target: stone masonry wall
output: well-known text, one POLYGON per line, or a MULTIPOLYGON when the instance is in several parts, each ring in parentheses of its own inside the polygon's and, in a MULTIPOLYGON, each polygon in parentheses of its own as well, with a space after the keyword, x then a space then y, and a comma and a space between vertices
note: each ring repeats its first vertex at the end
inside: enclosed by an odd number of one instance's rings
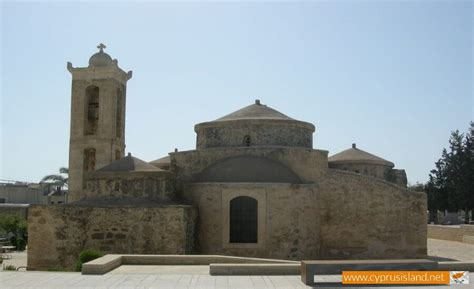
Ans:
POLYGON ((427 256, 427 235, 426 212, 427 208, 426 195, 423 193, 411 191, 385 181, 357 174, 335 170, 328 170, 328 174, 320 183, 321 191, 319 208, 321 212, 321 234, 322 238, 321 251, 321 258, 333 259, 358 258, 413 258, 427 256))
POLYGON ((298 122, 284 121, 252 120, 254 121, 234 121, 231 125, 224 122, 220 123, 218 122, 214 125, 196 126, 197 138, 196 148, 199 149, 221 147, 242 147, 247 145, 254 146, 284 146, 312 148, 313 135, 314 127, 309 127, 302 125, 298 122))
POLYGON ((105 253, 142 254, 179 254, 192 253, 194 249, 194 228, 197 211, 191 206, 136 207, 125 208, 113 207, 84 207, 69 205, 58 205, 54 206, 32 205, 29 210, 29 221, 28 270, 68 269, 73 270, 79 254, 83 249, 92 249, 99 250, 105 253))
POLYGON ((407 185, 407 179, 406 174, 404 170, 396 169, 391 168, 393 167, 378 164, 358 163, 328 162, 329 168, 331 168, 358 173, 374 177, 388 181, 404 187, 408 186, 407 185))
POLYGON ((428 225, 428 238, 452 241, 462 242, 472 244, 474 244, 474 226, 470 225, 428 225))
POLYGON ((319 215, 317 195, 314 191, 315 185, 303 185, 268 183, 200 183, 187 185, 185 189, 185 197, 191 202, 199 206, 198 229, 197 234, 199 253, 204 254, 218 254, 253 257, 285 259, 305 259, 316 258, 319 254, 321 236, 319 232, 319 215), (258 242, 254 244, 232 244, 228 242, 229 226, 229 201, 238 196, 249 196, 258 200, 258 242))
POLYGON ((95 172, 89 173, 85 188, 83 195, 86 198, 144 198, 158 200, 170 200, 174 199, 174 190, 172 177, 169 172, 155 172, 95 172))
POLYGON ((355 259, 388 258, 410 258, 423 257, 427 255, 426 242, 426 197, 424 193, 410 191, 385 181, 362 175, 334 170, 329 170, 326 175, 314 184, 297 185, 269 183, 198 183, 186 185, 183 196, 199 208, 198 229, 197 233, 200 252, 204 254, 224 254, 268 258, 295 259, 355 259), (233 244, 228 242, 229 210, 229 201, 236 196, 250 196, 258 201, 258 242, 254 244, 233 244))
POLYGON ((317 150, 302 148, 278 147, 243 147, 241 148, 219 148, 179 152, 170 154, 171 160, 171 171, 176 174, 178 182, 188 183, 193 181, 194 177, 206 168, 220 160, 227 158, 238 156, 256 156, 268 158, 272 160, 280 162, 296 173, 303 182, 308 183, 318 179, 324 174, 327 169, 327 151, 317 150))

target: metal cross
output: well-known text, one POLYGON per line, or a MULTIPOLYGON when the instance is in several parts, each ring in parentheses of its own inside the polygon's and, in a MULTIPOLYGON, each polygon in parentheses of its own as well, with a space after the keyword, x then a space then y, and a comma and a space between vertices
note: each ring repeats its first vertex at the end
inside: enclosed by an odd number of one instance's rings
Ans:
POLYGON ((96 47, 100 49, 100 52, 103 52, 103 49, 107 47, 102 43, 101 43, 96 47))

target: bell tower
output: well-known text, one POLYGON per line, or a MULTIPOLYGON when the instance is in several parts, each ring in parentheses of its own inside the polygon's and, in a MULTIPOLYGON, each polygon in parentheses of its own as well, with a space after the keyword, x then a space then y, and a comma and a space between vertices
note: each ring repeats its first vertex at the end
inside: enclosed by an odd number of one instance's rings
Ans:
POLYGON ((99 51, 90 57, 88 67, 80 67, 74 68, 70 62, 67 63, 67 68, 72 75, 71 110, 70 142, 69 155, 69 201, 73 202, 82 198, 84 182, 87 172, 93 171, 123 157, 125 148, 125 118, 126 86, 127 82, 132 76, 132 71, 126 72, 119 67, 117 59, 113 59, 104 51, 105 45, 101 43, 98 47, 99 51))

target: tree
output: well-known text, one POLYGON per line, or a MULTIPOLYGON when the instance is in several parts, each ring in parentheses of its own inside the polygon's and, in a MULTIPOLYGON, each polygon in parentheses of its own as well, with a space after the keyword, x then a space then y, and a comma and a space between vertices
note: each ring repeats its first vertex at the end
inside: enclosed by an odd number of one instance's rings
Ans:
POLYGON ((0 216, 0 230, 7 234, 11 234, 10 241, 11 244, 16 247, 17 250, 24 250, 26 244, 27 238, 27 223, 25 219, 17 215, 4 214, 0 216))
POLYGON ((68 176, 69 172, 68 168, 62 167, 59 170, 59 174, 53 174, 44 176, 40 182, 42 184, 50 186, 52 185, 56 187, 56 189, 60 189, 64 187, 68 189, 68 176))
POLYGON ((428 205, 430 212, 430 220, 433 220, 434 214, 437 210, 447 210, 452 212, 464 210, 466 214, 466 222, 469 218, 467 213, 474 208, 474 122, 471 122, 469 130, 465 135, 457 130, 452 132, 449 141, 449 150, 443 149, 441 158, 435 164, 435 169, 431 170, 428 182, 425 187, 428 195, 428 205))

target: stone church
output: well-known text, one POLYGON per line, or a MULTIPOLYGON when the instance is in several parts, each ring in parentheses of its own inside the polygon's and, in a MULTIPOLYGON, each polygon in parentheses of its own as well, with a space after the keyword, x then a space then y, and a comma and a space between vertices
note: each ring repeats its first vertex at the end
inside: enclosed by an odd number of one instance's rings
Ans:
POLYGON ((79 252, 85 249, 95 249, 107 253, 148 254, 215 254, 296 260, 315 259, 411 258, 427 256, 426 196, 422 193, 407 190, 405 170, 394 169, 393 163, 357 148, 355 144, 350 148, 328 158, 328 151, 313 147, 314 124, 294 119, 258 101, 213 121, 195 124, 196 150, 175 151, 155 161, 147 162, 125 153, 126 86, 133 73, 123 71, 104 50, 105 46, 101 44, 98 52, 91 56, 87 67, 75 67, 69 62, 67 67, 72 76, 69 176, 70 182, 69 205, 32 205, 29 210, 29 238, 28 269, 33 270, 73 268, 79 252))

